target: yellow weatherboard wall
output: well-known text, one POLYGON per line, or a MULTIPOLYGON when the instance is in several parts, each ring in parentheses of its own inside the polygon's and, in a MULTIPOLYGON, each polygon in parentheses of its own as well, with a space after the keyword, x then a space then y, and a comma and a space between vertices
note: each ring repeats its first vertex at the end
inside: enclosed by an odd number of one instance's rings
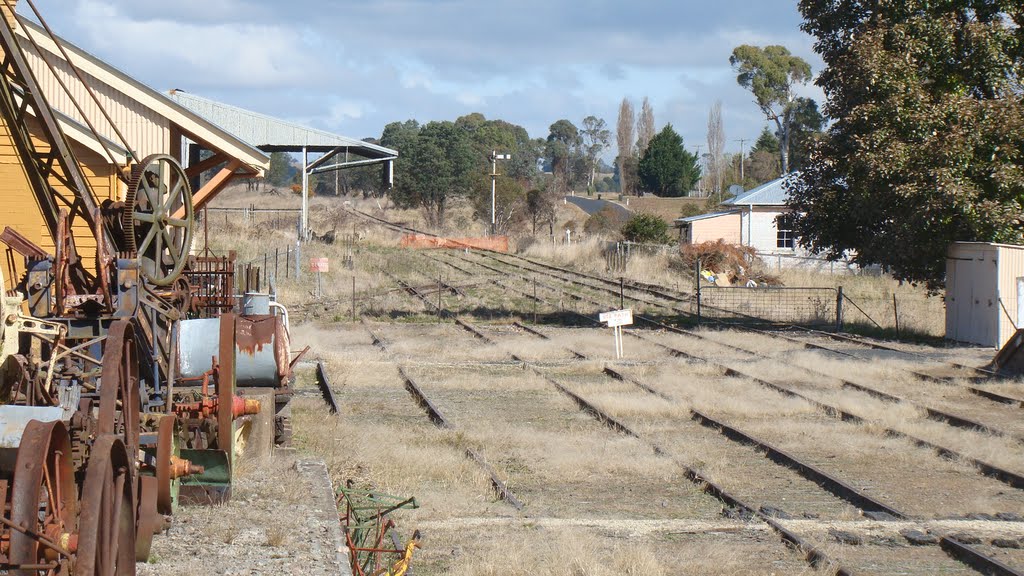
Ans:
MULTIPOLYGON (((54 242, 48 230, 39 205, 29 183, 26 171, 6 123, 0 119, 0 200, 0 229, 8 225, 50 253, 54 253, 54 242)), ((120 189, 116 166, 110 165, 109 160, 74 142, 68 141, 92 189, 98 204, 107 199, 118 199, 120 189)), ((95 236, 84 222, 78 222, 72 231, 78 251, 83 258, 95 258, 95 236)), ((36 150, 46 152, 48 148, 39 122, 34 118, 27 118, 36 150)), ((23 259, 16 254, 14 262, 18 278, 7 278, 7 289, 11 289, 24 271, 23 259)), ((52 177, 51 183, 57 184, 52 177)))

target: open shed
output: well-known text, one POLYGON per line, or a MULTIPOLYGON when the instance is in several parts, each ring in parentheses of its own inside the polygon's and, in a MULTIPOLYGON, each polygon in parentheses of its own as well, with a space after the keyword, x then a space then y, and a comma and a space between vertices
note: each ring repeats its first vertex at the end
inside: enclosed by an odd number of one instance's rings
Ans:
POLYGON ((946 299, 946 339, 1000 348, 1015 333, 1017 326, 1024 326, 1024 246, 977 242, 954 242, 947 252, 946 299))

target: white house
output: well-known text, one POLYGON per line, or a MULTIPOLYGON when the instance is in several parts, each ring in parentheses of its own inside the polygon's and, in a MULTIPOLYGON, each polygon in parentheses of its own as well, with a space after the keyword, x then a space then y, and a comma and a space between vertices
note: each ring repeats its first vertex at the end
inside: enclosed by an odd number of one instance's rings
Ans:
POLYGON ((724 210, 713 213, 677 219, 674 224, 680 229, 680 241, 686 243, 695 243, 718 240, 753 247, 761 255, 803 255, 803 251, 797 246, 793 229, 791 211, 788 206, 788 192, 783 186, 784 179, 780 178, 747 191, 723 203, 724 210))

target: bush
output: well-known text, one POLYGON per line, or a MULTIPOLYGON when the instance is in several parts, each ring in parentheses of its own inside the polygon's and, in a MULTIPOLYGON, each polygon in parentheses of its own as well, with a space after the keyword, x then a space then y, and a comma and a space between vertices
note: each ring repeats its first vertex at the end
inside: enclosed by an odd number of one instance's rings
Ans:
POLYGON ((659 244, 667 244, 671 242, 668 232, 668 224, 660 217, 650 214, 645 214, 641 213, 633 216, 621 229, 622 234, 625 239, 632 242, 659 244))
POLYGON ((624 222, 624 218, 619 210, 607 205, 600 210, 596 212, 589 217, 584 225, 584 231, 589 234, 596 235, 608 235, 619 232, 624 222))

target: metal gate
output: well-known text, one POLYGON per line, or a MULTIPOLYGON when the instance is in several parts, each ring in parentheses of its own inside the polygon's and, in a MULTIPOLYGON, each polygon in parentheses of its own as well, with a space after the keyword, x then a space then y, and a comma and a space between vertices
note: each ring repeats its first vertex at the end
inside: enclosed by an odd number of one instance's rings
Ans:
POLYGON ((842 290, 833 288, 801 287, 736 287, 702 286, 697 290, 696 311, 699 319, 710 319, 722 322, 788 324, 842 328, 842 290))

